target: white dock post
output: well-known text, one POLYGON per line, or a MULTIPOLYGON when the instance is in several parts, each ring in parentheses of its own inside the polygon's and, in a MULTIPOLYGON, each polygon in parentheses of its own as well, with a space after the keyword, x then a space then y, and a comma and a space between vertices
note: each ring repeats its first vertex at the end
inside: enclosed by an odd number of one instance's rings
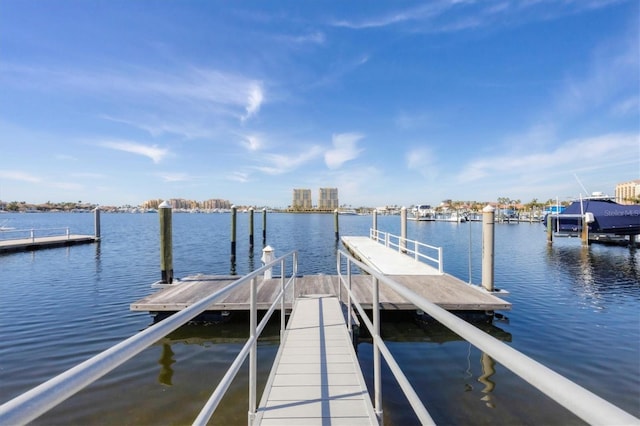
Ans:
MULTIPOLYGON (((262 251, 263 253, 261 260, 263 264, 264 265, 265 265, 273 261, 275 256, 274 250, 271 246, 267 245, 269 246, 264 247, 262 251)), ((273 278, 272 277, 272 268, 270 268, 264 272, 264 278, 265 280, 273 278)))
POLYGON ((401 234, 400 247, 402 252, 406 254, 406 249, 407 227, 407 211, 406 207, 403 206, 401 209, 401 234))
POLYGON ((173 280, 172 249, 172 209, 170 204, 165 199, 159 206, 160 234, 161 271, 161 282, 164 284, 171 284, 173 280))
POLYGON ((483 210, 483 233, 482 256, 482 285, 486 290, 491 292, 494 291, 494 243, 495 221, 495 208, 488 204, 483 210))
POLYGON ((101 236, 100 221, 100 210, 97 206, 94 210, 94 235, 97 240, 99 240, 101 236))
POLYGON ((376 231, 378 230, 377 223, 377 209, 374 209, 373 212, 372 217, 373 215, 373 222, 372 227, 374 231, 374 234, 376 234, 375 230, 376 231))

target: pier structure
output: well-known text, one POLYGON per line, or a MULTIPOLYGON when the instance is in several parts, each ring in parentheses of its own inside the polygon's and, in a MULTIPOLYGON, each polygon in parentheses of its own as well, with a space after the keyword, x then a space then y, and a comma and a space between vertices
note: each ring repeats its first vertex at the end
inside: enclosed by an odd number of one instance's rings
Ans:
MULTIPOLYGON (((327 424, 383 424, 382 365, 383 358, 415 414, 418 424, 435 424, 425 406, 430 401, 422 401, 388 348, 380 333, 380 296, 386 287, 425 312, 499 363, 586 422, 592 424, 640 424, 640 420, 449 312, 408 289, 394 279, 355 259, 339 249, 337 263, 340 291, 346 294, 347 308, 342 310, 336 296, 323 294, 297 298, 287 325, 284 314, 284 297, 289 288, 297 288, 297 252, 291 252, 232 282, 186 308, 151 326, 0 406, 0 424, 24 424, 29 423, 208 309, 217 299, 238 288, 244 288, 249 300, 249 337, 232 363, 194 420, 193 425, 207 425, 241 367, 248 364, 249 372, 248 425, 327 424), (259 337, 278 306, 280 310, 281 343, 261 400, 257 403, 257 346, 259 337), (373 388, 366 391, 352 343, 352 307, 357 310, 364 325, 371 335, 373 354, 373 388), (258 278, 274 266, 293 271, 289 277, 282 276, 272 284, 277 295, 258 323, 258 278), (367 272, 368 292, 372 294, 372 313, 365 312, 352 286, 356 270, 367 272), (287 259, 292 259, 292 269, 284 268, 287 259)), ((175 281, 169 287, 180 288, 184 284, 175 281)))
POLYGON ((100 211, 97 207, 94 211, 94 235, 78 234, 72 233, 69 227, 52 228, 42 229, 13 229, 0 231, 0 254, 39 250, 40 249, 60 247, 99 242, 101 237, 100 218, 100 211))

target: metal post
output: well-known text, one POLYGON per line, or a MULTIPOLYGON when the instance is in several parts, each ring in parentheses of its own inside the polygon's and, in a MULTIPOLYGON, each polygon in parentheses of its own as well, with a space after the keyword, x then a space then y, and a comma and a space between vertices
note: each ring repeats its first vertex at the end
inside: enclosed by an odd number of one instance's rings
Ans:
POLYGON ((94 210, 94 234, 96 239, 99 240, 101 236, 100 221, 100 210, 97 206, 94 210))
POLYGON ((285 261, 286 260, 282 259, 281 264, 281 280, 280 280, 282 296, 281 299, 281 323, 280 338, 281 344, 284 337, 284 333, 286 325, 285 304, 285 295, 284 291, 285 287, 285 261))
POLYGON ((401 233, 400 248, 403 253, 406 253, 406 248, 407 226, 407 211, 406 207, 403 206, 401 209, 401 233))
POLYGON ((262 245, 265 246, 266 244, 266 239, 267 219, 267 209, 263 207, 262 214, 262 245))
POLYGON ((257 399, 256 395, 257 381, 257 308, 256 294, 257 292, 256 279, 254 276, 251 280, 250 289, 250 339, 255 339, 251 346, 249 357, 249 399, 248 424, 252 425, 255 417, 257 405, 256 403, 257 399))
POLYGON ((230 258, 232 264, 234 264, 236 260, 236 232, 237 212, 237 208, 234 204, 231 208, 231 254, 230 258))
POLYGON ((252 252, 254 248, 254 210, 252 206, 249 210, 249 248, 250 252, 252 252))
POLYGON ((348 330, 353 342, 353 331, 352 327, 351 308, 351 291, 352 287, 351 272, 351 264, 350 259, 346 258, 347 265, 346 266, 347 270, 348 288, 349 292, 347 294, 347 312, 348 330))
MULTIPOLYGON (((373 344, 374 383, 374 410, 378 419, 379 424, 383 424, 383 418, 381 386, 381 356, 379 347, 376 339, 374 337, 373 344)), ((374 276, 372 276, 373 292, 373 332, 376 337, 380 337, 380 322, 379 299, 379 284, 378 279, 374 276)))
POLYGON ((494 244, 495 222, 495 208, 489 205, 487 205, 483 210, 483 234, 482 257, 482 285, 486 290, 490 292, 494 290, 494 244))
POLYGON ((171 284, 173 280, 172 249, 172 210, 171 206, 167 201, 163 201, 159 206, 160 234, 161 269, 161 282, 164 284, 171 284))
POLYGON ((335 240, 338 241, 339 239, 339 225, 338 214, 339 214, 337 209, 335 209, 334 212, 334 224, 335 240))

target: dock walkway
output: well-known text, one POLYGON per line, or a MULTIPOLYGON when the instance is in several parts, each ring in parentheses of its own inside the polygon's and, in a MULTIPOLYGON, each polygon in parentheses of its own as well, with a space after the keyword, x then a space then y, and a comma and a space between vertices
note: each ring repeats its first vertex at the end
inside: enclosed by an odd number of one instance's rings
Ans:
POLYGON ((368 237, 356 236, 342 236, 342 243, 358 258, 364 263, 372 267, 385 275, 442 275, 437 269, 425 263, 417 261, 407 255, 392 249, 368 237))
POLYGON ((72 234, 68 235, 48 236, 29 238, 24 238, 4 240, 0 240, 0 254, 5 253, 27 251, 31 251, 40 249, 67 246, 79 244, 84 244, 93 243, 99 240, 99 238, 89 235, 72 234))
POLYGON ((296 300, 284 337, 270 374, 254 421, 255 425, 373 425, 378 423, 345 322, 338 300, 334 296, 310 295, 296 300))

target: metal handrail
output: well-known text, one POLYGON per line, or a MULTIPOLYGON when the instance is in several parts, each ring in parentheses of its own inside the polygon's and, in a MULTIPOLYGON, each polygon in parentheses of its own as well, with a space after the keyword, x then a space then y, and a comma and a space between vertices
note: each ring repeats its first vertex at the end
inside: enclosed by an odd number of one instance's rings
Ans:
MULTIPOLYGON (((374 390, 376 409, 381 410, 380 393, 380 364, 375 362, 380 351, 388 362, 387 356, 391 357, 379 333, 379 323, 378 282, 382 282, 420 309, 492 358, 586 422, 592 424, 640 424, 639 419, 536 361, 417 294, 340 250, 338 254, 338 273, 342 284, 348 289, 349 303, 352 303, 353 296, 350 290, 352 264, 371 275, 373 284, 374 299, 373 308, 373 324, 368 319, 357 302, 356 306, 374 339, 374 390), (347 280, 341 273, 341 257, 347 260, 347 280)), ((414 399, 418 396, 409 392, 408 399, 414 410, 420 407, 414 399)), ((397 380, 395 361, 391 361, 395 364, 388 364, 397 380)), ((405 385, 400 384, 406 396, 405 385)))
MULTIPOLYGON (((288 284, 294 283, 297 272, 297 251, 291 251, 184 309, 117 344, 0 406, 0 424, 24 424, 32 421, 114 369, 206 310, 220 296, 248 282, 252 282, 251 319, 251 335, 247 343, 252 354, 250 365, 250 395, 253 395, 253 403, 255 407, 256 359, 257 339, 266 324, 263 320, 258 327, 256 321, 257 315, 255 294, 256 290, 256 277, 280 262, 282 270, 280 293, 268 311, 269 317, 273 311, 277 302, 281 303, 282 314, 281 321, 281 334, 284 327, 284 283, 285 259, 291 257, 293 265, 293 273, 288 284)), ((206 409, 216 393, 217 388, 205 407, 206 409)), ((235 361, 231 368, 235 366, 235 361)))
POLYGON ((421 259, 434 263, 437 266, 439 273, 443 273, 442 247, 433 246, 424 243, 381 231, 371 228, 370 231, 370 238, 375 241, 384 245, 390 248, 394 248, 398 250, 398 252, 406 254, 413 257, 417 262, 421 259), (421 247, 430 250, 435 250, 437 254, 437 257, 433 257, 423 253, 420 250, 421 247))
MULTIPOLYGON (((43 228, 37 229, 33 228, 17 229, 9 229, 0 231, 0 235, 4 236, 10 234, 21 234, 28 233, 28 238, 35 242, 35 238, 53 237, 60 235, 58 234, 51 234, 52 231, 61 231, 60 236, 65 236, 70 239, 70 227, 59 227, 57 228, 43 228), (45 231, 49 233, 47 235, 43 235, 36 237, 36 233, 41 233, 45 231)), ((14 237, 14 239, 18 239, 18 237, 14 237)))

